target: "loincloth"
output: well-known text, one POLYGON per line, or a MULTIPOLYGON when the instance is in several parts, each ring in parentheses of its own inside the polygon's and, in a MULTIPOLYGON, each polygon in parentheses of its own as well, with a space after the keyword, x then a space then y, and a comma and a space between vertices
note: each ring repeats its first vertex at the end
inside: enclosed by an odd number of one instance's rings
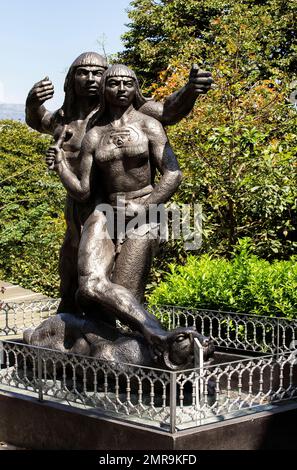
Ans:
POLYGON ((114 193, 108 196, 110 203, 113 209, 114 217, 114 237, 112 238, 115 244, 116 254, 120 253, 122 247, 126 240, 130 239, 137 240, 141 240, 150 239, 159 240, 160 236, 160 223, 156 220, 150 220, 148 211, 141 216, 136 215, 133 217, 123 216, 122 212, 124 207, 124 201, 122 206, 119 207, 117 204, 122 201, 126 200, 133 201, 140 204, 144 202, 149 196, 153 188, 150 184, 144 188, 138 190, 125 193, 114 193), (122 223, 119 224, 120 217, 122 223))

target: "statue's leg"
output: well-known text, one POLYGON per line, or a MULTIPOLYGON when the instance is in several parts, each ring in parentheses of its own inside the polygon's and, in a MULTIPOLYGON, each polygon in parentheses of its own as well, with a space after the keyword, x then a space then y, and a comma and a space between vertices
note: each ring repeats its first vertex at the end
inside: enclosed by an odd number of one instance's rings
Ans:
POLYGON ((59 266, 60 282, 60 292, 61 300, 58 309, 58 313, 77 313, 79 310, 75 299, 75 295, 78 288, 78 273, 77 269, 78 251, 78 247, 73 245, 71 239, 71 234, 67 229, 63 243, 60 252, 59 266))
POLYGON ((159 248, 159 239, 131 239, 127 238, 123 244, 120 252, 116 259, 112 277, 112 282, 113 282, 128 289, 141 304, 144 300, 144 295, 148 277, 153 259, 159 248))
POLYGON ((61 301, 58 307, 58 313, 78 313, 80 310, 75 297, 78 287, 78 270, 77 266, 78 262, 78 249, 81 233, 81 227, 79 221, 76 219, 75 202, 68 197, 66 202, 65 215, 67 227, 63 243, 60 250, 59 266, 60 284, 60 293, 61 301))
POLYGON ((78 263, 79 275, 79 285, 78 296, 86 301, 95 301, 99 304, 115 314, 115 316, 134 330, 140 331, 151 344, 159 344, 165 342, 168 334, 161 326, 156 317, 145 310, 139 303, 129 289, 113 283, 110 279, 115 259, 115 246, 113 241, 107 233, 106 226, 106 217, 101 211, 95 211, 88 219, 84 226, 79 251, 78 263), (105 238, 102 235, 105 229, 105 238))

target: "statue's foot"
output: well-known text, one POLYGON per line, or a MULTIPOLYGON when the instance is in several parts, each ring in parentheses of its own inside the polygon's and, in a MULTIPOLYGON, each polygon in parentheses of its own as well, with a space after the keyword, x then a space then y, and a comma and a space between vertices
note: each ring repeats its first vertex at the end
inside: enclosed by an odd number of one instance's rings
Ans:
POLYGON ((150 330, 148 340, 150 343, 153 357, 156 364, 171 370, 180 370, 195 367, 194 354, 194 339, 197 338, 202 346, 204 351, 204 360, 206 360, 213 355, 214 351, 213 342, 208 338, 200 334, 193 328, 179 328, 169 332, 162 330, 150 330))
POLYGON ((170 332, 164 330, 160 328, 147 328, 143 331, 143 335, 150 347, 154 362, 158 363, 162 357, 168 346, 167 341, 170 332))

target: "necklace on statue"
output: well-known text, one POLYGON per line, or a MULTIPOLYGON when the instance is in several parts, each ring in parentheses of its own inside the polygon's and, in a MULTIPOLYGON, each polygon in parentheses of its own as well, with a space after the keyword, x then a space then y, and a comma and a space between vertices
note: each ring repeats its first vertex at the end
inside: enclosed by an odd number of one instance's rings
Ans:
MULTIPOLYGON (((113 123, 112 121, 108 124, 110 124, 111 130, 109 137, 110 139, 110 143, 112 143, 117 147, 119 148, 125 146, 132 138, 132 131, 131 126, 127 125, 125 127, 122 125, 116 125, 114 121, 113 123)), ((135 113, 135 109, 132 109, 129 113, 130 120, 135 113)), ((135 131, 133 126, 134 133, 135 135, 135 131)))

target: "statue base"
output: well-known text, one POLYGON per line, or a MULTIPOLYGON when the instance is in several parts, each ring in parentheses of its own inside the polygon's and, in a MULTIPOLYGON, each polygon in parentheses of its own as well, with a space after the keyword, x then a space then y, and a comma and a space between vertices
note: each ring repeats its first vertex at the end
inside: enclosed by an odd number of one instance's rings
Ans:
POLYGON ((40 402, 35 398, 0 392, 0 440, 26 449, 41 450, 99 450, 103 451, 114 450, 149 450, 154 451, 163 450, 177 450, 181 451, 198 450, 219 450, 296 449, 297 431, 296 427, 297 417, 297 401, 275 406, 269 411, 262 411, 254 414, 173 433, 123 422, 100 415, 94 410, 83 410, 49 401, 40 402))
POLYGON ((60 313, 45 320, 35 329, 26 329, 23 334, 23 339, 26 344, 50 349, 62 352, 87 356, 104 361, 111 361, 124 365, 129 364, 173 370, 181 370, 194 367, 194 338, 198 338, 203 348, 204 361, 210 360, 214 353, 214 346, 212 341, 200 334, 193 328, 179 328, 167 333, 166 341, 160 347, 160 343, 156 346, 148 344, 144 336, 137 332, 127 332, 101 321, 95 322, 84 317, 66 313, 60 313))

